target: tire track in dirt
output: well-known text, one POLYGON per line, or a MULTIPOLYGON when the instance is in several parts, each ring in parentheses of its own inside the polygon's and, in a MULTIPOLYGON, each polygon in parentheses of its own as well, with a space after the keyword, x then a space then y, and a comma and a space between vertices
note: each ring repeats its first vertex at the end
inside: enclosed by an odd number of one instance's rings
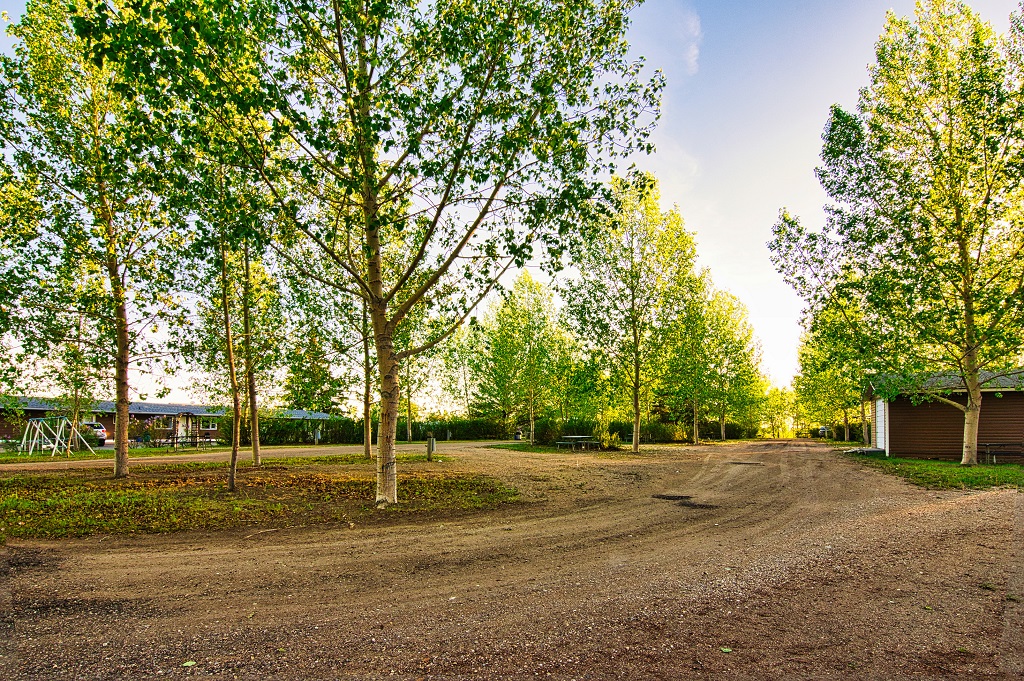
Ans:
POLYGON ((1000 650, 999 666, 1004 671, 1024 678, 1024 494, 1017 494, 1015 499, 1012 538, 1009 548, 1011 559, 1006 587, 1006 601, 1002 625, 1003 629, 1000 650))
POLYGON ((519 486, 529 503, 477 515, 351 529, 335 527, 293 528, 257 535, 251 532, 19 543, 12 551, 48 550, 57 569, 24 568, 11 579, 18 613, 14 641, 23 663, 13 678, 92 677, 209 675, 230 678, 407 678, 759 678, 908 678, 985 674, 993 678, 1015 678, 995 652, 1011 621, 1001 595, 977 588, 977 582, 1009 583, 1013 563, 1002 547, 1011 537, 1015 493, 931 493, 864 469, 820 446, 802 441, 703 447, 645 447, 644 456, 525 455, 487 448, 453 448, 444 469, 490 474, 519 486), (82 615, 59 603, 79 603, 95 612, 82 629, 82 615), (714 508, 694 508, 658 495, 679 495, 714 508), (99 607, 104 603, 133 604, 130 610, 99 607))

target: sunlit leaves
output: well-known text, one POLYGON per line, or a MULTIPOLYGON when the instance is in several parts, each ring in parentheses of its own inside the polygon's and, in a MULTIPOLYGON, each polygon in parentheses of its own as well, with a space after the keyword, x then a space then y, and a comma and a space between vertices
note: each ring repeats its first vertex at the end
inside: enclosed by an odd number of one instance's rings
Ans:
POLYGON ((986 368, 999 372, 1019 364, 1024 343, 1024 165, 1024 81, 1022 77, 1021 18, 1015 16, 1011 36, 1000 37, 965 5, 949 0, 921 2, 913 20, 890 15, 878 44, 869 86, 862 90, 856 113, 834 107, 825 131, 819 180, 831 199, 824 231, 809 230, 784 211, 777 225, 771 246, 777 268, 806 300, 813 315, 827 308, 858 311, 857 321, 845 320, 856 346, 865 352, 865 364, 900 381, 904 389, 922 388, 921 378, 938 371, 963 377, 964 388, 986 368))

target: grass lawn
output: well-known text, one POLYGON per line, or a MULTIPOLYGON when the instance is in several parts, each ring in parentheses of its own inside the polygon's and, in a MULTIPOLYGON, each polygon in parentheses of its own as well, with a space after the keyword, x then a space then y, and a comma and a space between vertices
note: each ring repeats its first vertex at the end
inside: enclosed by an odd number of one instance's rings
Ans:
MULTIPOLYGON (((72 452, 69 456, 62 453, 52 456, 48 453, 34 454, 30 456, 12 451, 0 451, 0 464, 25 463, 59 460, 63 461, 88 460, 114 460, 114 449, 103 448, 90 452, 72 452)), ((133 447, 128 450, 129 459, 162 456, 171 456, 215 452, 230 452, 230 445, 220 445, 211 447, 174 449, 166 446, 158 447, 133 447)), ((291 444, 287 445, 264 445, 264 451, 274 451, 284 448, 307 448, 318 447, 329 448, 341 446, 357 446, 355 445, 334 445, 291 444)), ((403 440, 395 443, 399 445, 426 445, 425 441, 415 441, 411 443, 403 440)), ((240 458, 244 458, 249 451, 249 446, 241 446, 240 451, 240 458)))
MULTIPOLYGON (((266 459, 259 469, 247 464, 239 466, 238 489, 234 494, 226 491, 227 464, 194 462, 134 467, 130 478, 114 480, 107 471, 89 469, 0 476, 0 541, 9 538, 61 538, 103 533, 136 533, 226 529, 244 527, 278 527, 354 521, 374 522, 404 514, 455 513, 486 509, 517 501, 519 492, 490 477, 438 471, 419 471, 399 475, 399 505, 380 510, 374 507, 374 463, 342 456, 266 459)), ((423 461, 426 455, 398 456, 401 461, 423 461)))
POLYGON ((986 489, 996 487, 1009 487, 1024 491, 1024 466, 1015 464, 961 466, 958 462, 886 457, 882 454, 844 454, 852 459, 864 465, 876 468, 886 473, 898 476, 916 485, 932 489, 986 489))
MULTIPOLYGON (((55 461, 107 459, 113 460, 115 453, 114 449, 97 449, 92 452, 86 451, 73 452, 69 455, 59 453, 53 456, 48 453, 34 454, 30 455, 5 452, 0 455, 0 465, 14 463, 22 463, 42 461, 55 461)), ((180 448, 176 450, 167 447, 131 448, 127 451, 129 458, 137 458, 191 454, 203 452, 211 452, 230 451, 230 446, 219 446, 200 449, 190 448, 180 448)))

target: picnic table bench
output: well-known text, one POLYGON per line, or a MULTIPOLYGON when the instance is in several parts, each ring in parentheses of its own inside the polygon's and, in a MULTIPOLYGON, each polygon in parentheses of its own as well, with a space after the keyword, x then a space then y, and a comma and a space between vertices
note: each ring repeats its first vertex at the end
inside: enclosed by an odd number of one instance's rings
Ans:
POLYGON ((591 448, 600 448, 600 442, 593 436, 563 436, 562 440, 556 442, 556 449, 560 449, 562 446, 566 446, 575 451, 578 446, 582 451, 591 448))
POLYGON ((978 443, 979 453, 983 453, 988 463, 996 463, 996 455, 1001 454, 1024 455, 1024 442, 1001 442, 997 443, 978 443))

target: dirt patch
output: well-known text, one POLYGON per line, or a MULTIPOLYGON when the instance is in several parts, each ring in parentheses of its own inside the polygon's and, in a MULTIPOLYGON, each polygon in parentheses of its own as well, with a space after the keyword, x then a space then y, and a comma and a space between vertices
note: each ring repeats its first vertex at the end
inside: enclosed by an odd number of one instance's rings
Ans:
POLYGON ((678 501, 678 506, 696 509, 713 509, 718 507, 715 505, 699 503, 692 500, 693 497, 689 495, 669 494, 653 494, 652 498, 665 500, 678 501))
POLYGON ((5 557, 5 566, 12 572, 19 571, 36 570, 51 571, 59 568, 60 558, 57 551, 22 546, 16 548, 12 547, 7 550, 5 557))
POLYGON ((777 442, 701 447, 643 447, 642 456, 619 460, 583 453, 535 454, 440 443, 448 463, 410 465, 409 470, 491 475, 520 490, 524 503, 482 513, 396 519, 371 526, 335 525, 144 536, 102 536, 58 542, 15 542, 5 550, 22 563, 6 572, 8 638, 0 646, 0 677, 7 679, 192 677, 255 679, 468 679, 491 678, 622 679, 735 678, 780 679, 1020 678, 1019 654, 1009 649, 1018 639, 1020 583, 1020 494, 1009 490, 974 493, 923 490, 852 463, 815 442, 777 442), (701 504, 699 513, 680 511, 679 504, 701 504))

